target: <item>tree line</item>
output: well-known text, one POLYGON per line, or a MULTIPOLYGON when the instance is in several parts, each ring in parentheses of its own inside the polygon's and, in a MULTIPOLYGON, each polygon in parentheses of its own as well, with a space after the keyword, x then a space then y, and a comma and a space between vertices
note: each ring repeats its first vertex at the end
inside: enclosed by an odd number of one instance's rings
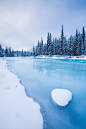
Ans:
POLYGON ((53 55, 62 55, 60 56, 64 55, 73 56, 85 55, 86 53, 86 47, 85 32, 85 27, 83 26, 82 32, 79 31, 78 33, 78 29, 76 29, 76 33, 75 36, 72 36, 72 35, 67 39, 66 40, 66 36, 64 36, 64 33, 63 26, 62 24, 61 37, 57 38, 56 37, 54 38, 53 36, 53 39, 51 33, 48 32, 47 39, 47 43, 43 44, 43 40, 42 37, 40 43, 38 39, 38 43, 37 46, 34 47, 33 45, 33 56, 46 55, 52 56, 53 55))
POLYGON ((16 57, 21 56, 25 57, 26 56, 30 56, 32 53, 28 51, 23 51, 23 48, 22 51, 18 51, 17 49, 17 51, 11 50, 11 47, 9 48, 6 47, 5 49, 3 48, 2 47, 0 43, 0 57, 16 57))

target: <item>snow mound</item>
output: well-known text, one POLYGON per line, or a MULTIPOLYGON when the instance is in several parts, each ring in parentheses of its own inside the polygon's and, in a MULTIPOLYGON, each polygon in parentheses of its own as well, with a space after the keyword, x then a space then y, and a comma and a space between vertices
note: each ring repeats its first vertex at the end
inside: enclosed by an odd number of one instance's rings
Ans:
POLYGON ((40 106, 35 102, 34 102, 32 98, 27 97, 24 86, 20 84, 20 81, 18 77, 10 72, 7 68, 6 61, 0 59, 0 129, 42 129, 43 127, 43 119, 40 110, 40 106))
POLYGON ((66 106, 69 102, 70 101, 72 100, 72 94, 69 90, 65 89, 54 89, 51 93, 51 97, 54 101, 56 103, 60 106, 66 106))

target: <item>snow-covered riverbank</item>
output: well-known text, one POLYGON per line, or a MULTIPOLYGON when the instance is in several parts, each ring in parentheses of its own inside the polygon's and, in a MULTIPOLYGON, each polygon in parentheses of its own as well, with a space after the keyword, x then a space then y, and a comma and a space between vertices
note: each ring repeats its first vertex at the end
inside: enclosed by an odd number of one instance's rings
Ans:
POLYGON ((36 58, 49 58, 62 59, 81 59, 86 60, 86 56, 85 55, 79 56, 64 56, 56 55, 52 56, 40 55, 41 56, 36 56, 36 58))
POLYGON ((19 80, 16 75, 12 74, 7 68, 6 61, 3 61, 1 58, 0 61, 0 129, 42 129, 43 127, 43 120, 42 116, 40 112, 40 106, 30 98, 26 95, 24 86, 21 85, 19 80))

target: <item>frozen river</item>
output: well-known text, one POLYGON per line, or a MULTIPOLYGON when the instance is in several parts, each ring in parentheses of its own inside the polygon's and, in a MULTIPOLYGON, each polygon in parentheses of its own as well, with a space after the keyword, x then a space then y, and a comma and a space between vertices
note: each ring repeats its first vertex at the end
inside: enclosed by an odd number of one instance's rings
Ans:
POLYGON ((15 74, 21 79, 21 83, 25 86, 27 95, 34 99, 41 107, 41 112, 43 117, 44 123, 44 129, 86 129, 86 61, 84 60, 75 60, 63 59, 59 60, 55 59, 48 59, 20 58, 15 57, 13 58, 3 58, 6 59, 8 63, 8 67, 10 71, 11 71, 15 74), (53 103, 51 97, 51 91, 56 88, 63 88, 67 89, 72 92, 73 96, 73 98, 69 105, 65 107, 61 107, 53 103))

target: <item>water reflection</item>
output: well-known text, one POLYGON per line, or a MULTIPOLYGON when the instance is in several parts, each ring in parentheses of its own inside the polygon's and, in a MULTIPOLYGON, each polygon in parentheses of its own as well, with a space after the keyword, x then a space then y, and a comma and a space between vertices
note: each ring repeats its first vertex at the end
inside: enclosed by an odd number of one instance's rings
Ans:
POLYGON ((86 75, 85 71, 86 69, 86 63, 84 64, 78 63, 80 64, 76 64, 76 61, 75 64, 73 59, 73 63, 63 62, 62 62, 58 60, 44 60, 46 59, 41 60, 43 59, 39 60, 38 59, 36 60, 37 59, 33 60, 33 69, 38 70, 38 72, 42 73, 43 74, 47 74, 45 75, 49 77, 50 76, 52 75, 50 74, 58 74, 61 80, 64 80, 65 76, 66 77, 68 81, 68 78, 72 78, 73 81, 75 79, 79 80, 77 79, 81 80, 79 79, 85 79, 86 75), (75 77, 76 75, 76 79, 75 77))

